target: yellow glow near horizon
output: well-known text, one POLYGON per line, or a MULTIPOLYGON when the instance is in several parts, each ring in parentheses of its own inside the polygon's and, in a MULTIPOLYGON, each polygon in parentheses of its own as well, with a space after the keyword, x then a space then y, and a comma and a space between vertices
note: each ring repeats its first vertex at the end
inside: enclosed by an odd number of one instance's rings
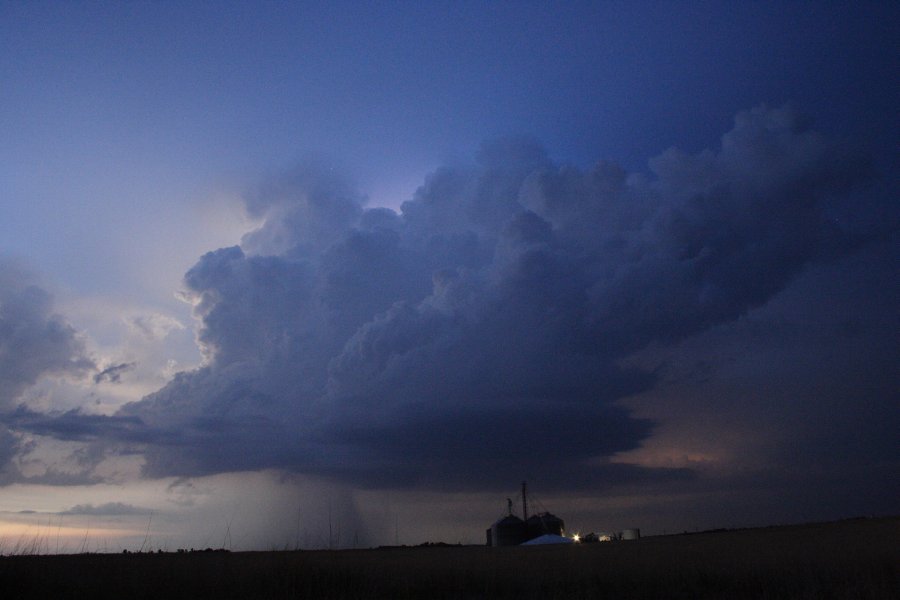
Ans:
POLYGON ((115 538, 131 536, 145 535, 145 530, 110 527, 106 525, 90 525, 80 526, 49 524, 37 524, 24 522, 6 521, 0 520, 0 543, 18 539, 54 539, 115 538))

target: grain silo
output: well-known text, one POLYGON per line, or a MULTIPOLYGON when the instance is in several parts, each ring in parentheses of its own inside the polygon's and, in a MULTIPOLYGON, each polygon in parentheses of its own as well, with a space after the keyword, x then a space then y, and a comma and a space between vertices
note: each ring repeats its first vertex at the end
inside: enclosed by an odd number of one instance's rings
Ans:
POLYGON ((487 536, 488 545, 495 546, 505 546, 518 545, 525 541, 525 523, 517 516, 511 514, 496 521, 487 532, 487 536))
POLYGON ((528 516, 527 484, 523 481, 521 494, 523 519, 513 514, 513 501, 507 498, 508 514, 494 523, 486 532, 486 542, 488 546, 498 546, 517 545, 544 535, 563 536, 565 531, 565 525, 562 519, 548 512, 542 512, 528 516))
POLYGON ((565 531, 565 525, 562 519, 548 512, 544 512, 535 514, 529 517, 525 523, 527 539, 530 539, 549 534, 563 536, 565 531))

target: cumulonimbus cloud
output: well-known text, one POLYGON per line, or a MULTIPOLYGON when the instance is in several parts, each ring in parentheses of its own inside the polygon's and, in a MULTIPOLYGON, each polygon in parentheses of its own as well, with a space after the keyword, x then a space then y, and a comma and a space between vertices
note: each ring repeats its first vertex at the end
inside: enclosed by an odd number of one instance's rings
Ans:
POLYGON ((179 375, 159 391, 123 408, 117 418, 136 418, 146 430, 141 439, 148 475, 190 475, 271 467, 341 478, 359 485, 480 487, 538 474, 546 485, 597 486, 603 482, 686 475, 677 471, 651 471, 609 462, 611 455, 637 447, 652 431, 653 423, 634 416, 617 401, 654 386, 655 374, 622 367, 622 359, 652 343, 669 344, 729 321, 768 301, 809 265, 848 254, 866 238, 842 228, 828 212, 871 174, 866 162, 844 154, 816 132, 804 128, 791 110, 759 108, 739 114, 718 149, 689 155, 673 149, 650 161, 650 175, 630 174, 607 162, 587 170, 554 164, 535 141, 510 139, 484 145, 475 166, 437 169, 399 211, 364 207, 361 195, 330 173, 304 168, 252 195, 247 206, 264 224, 236 246, 209 252, 185 276, 186 294, 194 303, 206 365, 179 375))

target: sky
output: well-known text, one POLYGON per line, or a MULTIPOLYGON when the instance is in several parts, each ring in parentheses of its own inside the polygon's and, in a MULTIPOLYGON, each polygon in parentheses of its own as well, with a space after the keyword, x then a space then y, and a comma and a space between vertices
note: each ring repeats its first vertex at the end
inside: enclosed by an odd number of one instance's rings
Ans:
POLYGON ((478 543, 527 479, 532 507, 561 515, 572 533, 640 527, 645 535, 900 513, 900 213, 898 203, 899 10, 894 3, 705 2, 75 3, 1 2, 0 9, 0 554, 217 547, 251 549, 347 547, 432 541, 478 543))

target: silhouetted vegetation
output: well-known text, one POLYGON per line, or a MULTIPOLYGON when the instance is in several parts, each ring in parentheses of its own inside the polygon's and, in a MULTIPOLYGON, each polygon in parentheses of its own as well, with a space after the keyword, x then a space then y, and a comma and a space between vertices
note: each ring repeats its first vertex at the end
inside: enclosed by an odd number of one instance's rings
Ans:
POLYGON ((156 598, 597 598, 725 598, 894 599, 900 597, 900 517, 810 525, 651 537, 640 540, 579 545, 493 548, 432 545, 425 547, 396 547, 390 551, 368 550, 267 552, 225 552, 209 551, 164 553, 92 554, 57 556, 8 556, 0 558, 0 592, 3 598, 156 598))

